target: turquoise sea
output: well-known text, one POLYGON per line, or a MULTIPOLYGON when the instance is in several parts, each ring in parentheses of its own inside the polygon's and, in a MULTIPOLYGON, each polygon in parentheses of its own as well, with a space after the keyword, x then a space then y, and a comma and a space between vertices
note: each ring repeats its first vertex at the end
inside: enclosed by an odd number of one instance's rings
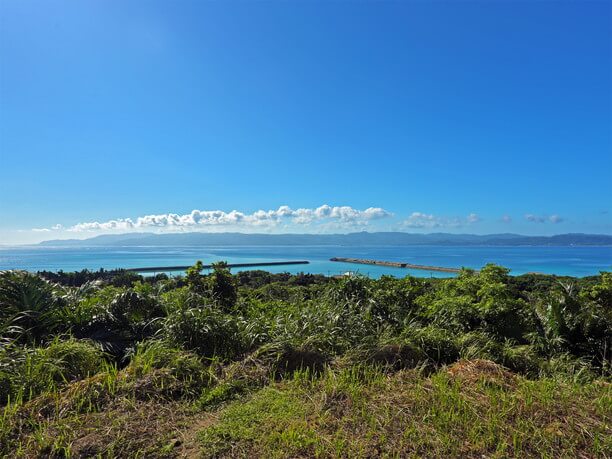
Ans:
POLYGON ((86 268, 91 270, 158 266, 189 265, 199 259, 206 263, 222 260, 232 263, 295 260, 309 260, 309 265, 282 266, 261 268, 273 272, 304 272, 331 275, 352 271, 375 277, 386 274, 401 277, 409 274, 421 277, 447 277, 453 274, 408 269, 330 262, 330 257, 350 257, 404 262, 416 264, 450 267, 468 267, 477 269, 488 263, 494 263, 510 268, 512 274, 535 272, 582 277, 612 270, 612 247, 567 247, 441 246, 363 246, 357 247, 337 246, 232 246, 228 247, 122 247, 70 248, 26 247, 0 248, 0 269, 51 270, 75 271, 86 268))

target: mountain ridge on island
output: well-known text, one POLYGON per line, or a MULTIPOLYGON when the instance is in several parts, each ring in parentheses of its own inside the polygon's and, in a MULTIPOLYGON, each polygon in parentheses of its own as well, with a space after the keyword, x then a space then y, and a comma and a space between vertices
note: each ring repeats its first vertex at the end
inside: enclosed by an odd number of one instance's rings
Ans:
POLYGON ((37 246, 56 247, 118 247, 141 246, 259 246, 309 245, 386 246, 435 245, 447 246, 460 245, 487 246, 605 246, 612 245, 612 235, 575 233, 571 233, 548 236, 528 236, 511 233, 492 234, 486 235, 441 233, 371 232, 365 232, 342 234, 297 234, 291 233, 279 234, 226 232, 218 233, 191 232, 187 233, 131 233, 107 235, 101 235, 86 239, 64 239, 43 241, 37 246))

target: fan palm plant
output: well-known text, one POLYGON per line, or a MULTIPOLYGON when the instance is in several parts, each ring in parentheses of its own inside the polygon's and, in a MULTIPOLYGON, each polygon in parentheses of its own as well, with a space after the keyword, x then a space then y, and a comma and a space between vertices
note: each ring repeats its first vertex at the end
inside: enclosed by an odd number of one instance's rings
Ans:
POLYGON ((0 275, 0 326, 3 330, 9 326, 13 332, 19 327, 21 331, 21 340, 28 342, 36 342, 55 330, 59 323, 59 318, 57 314, 57 307, 61 301, 54 293, 54 289, 52 285, 38 276, 24 271, 2 271, 0 275))

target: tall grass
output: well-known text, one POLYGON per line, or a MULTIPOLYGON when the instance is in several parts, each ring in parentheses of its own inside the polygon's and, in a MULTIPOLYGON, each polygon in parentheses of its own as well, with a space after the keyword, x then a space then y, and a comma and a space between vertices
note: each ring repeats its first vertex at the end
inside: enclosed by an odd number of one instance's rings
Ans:
MULTIPOLYGON (((16 452, 65 455, 73 454, 71 443, 77 424, 116 409, 135 409, 143 404, 179 404, 197 412, 219 410, 225 414, 213 430, 202 435, 202 444, 221 455, 243 454, 376 455, 463 454, 456 438, 464 438, 478 454, 497 456, 533 449, 543 456, 556 454, 559 444, 580 452, 579 441, 603 452, 607 443, 599 430, 588 442, 575 433, 572 444, 534 431, 546 427, 534 412, 519 407, 534 404, 554 413, 549 398, 551 387, 560 387, 576 400, 585 401, 580 388, 590 388, 604 406, 597 384, 607 388, 610 380, 612 337, 612 273, 587 279, 555 278, 544 276, 511 277, 505 269, 490 265, 477 272, 465 270, 455 279, 382 278, 377 281, 360 276, 336 279, 251 272, 233 276, 221 265, 211 276, 194 269, 185 280, 161 278, 148 282, 123 276, 117 283, 110 279, 77 287, 52 284, 30 273, 0 272, 0 404, 3 410, 0 432, 5 454, 16 452), (449 378, 445 368, 462 368, 464 360, 492 362, 525 377, 518 386, 499 380, 470 388, 478 397, 465 392, 471 378, 449 378), (419 438, 416 428, 396 432, 393 422, 421 423, 425 433, 419 438), (414 404, 410 397, 420 397, 437 407, 414 404), (496 410, 514 415, 518 421, 497 414, 496 410), (397 412, 394 403, 413 414, 397 412), (515 429, 512 438, 502 428, 515 429), (456 423, 474 424, 460 429, 456 423), (332 427, 339 435, 328 435, 332 427)), ((125 451, 116 443, 106 454, 125 451)), ((601 410, 593 415, 598 420, 607 415, 601 410)))

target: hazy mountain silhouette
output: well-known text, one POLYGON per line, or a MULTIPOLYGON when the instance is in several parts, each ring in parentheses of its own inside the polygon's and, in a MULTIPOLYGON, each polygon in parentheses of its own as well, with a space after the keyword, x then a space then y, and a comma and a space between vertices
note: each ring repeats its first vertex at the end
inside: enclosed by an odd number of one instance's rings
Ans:
POLYGON ((114 235, 102 235, 86 239, 49 240, 38 244, 44 246, 62 246, 81 247, 104 246, 110 247, 118 246, 233 246, 272 245, 276 246, 289 245, 341 245, 352 246, 369 245, 392 246, 419 245, 488 245, 511 246, 532 245, 537 246, 612 245, 612 235, 603 235, 574 233, 549 236, 527 236, 509 233, 484 235, 439 233, 421 234, 398 232, 361 232, 345 234, 276 234, 212 233, 193 232, 189 233, 167 233, 163 234, 143 233, 134 233, 114 235))

